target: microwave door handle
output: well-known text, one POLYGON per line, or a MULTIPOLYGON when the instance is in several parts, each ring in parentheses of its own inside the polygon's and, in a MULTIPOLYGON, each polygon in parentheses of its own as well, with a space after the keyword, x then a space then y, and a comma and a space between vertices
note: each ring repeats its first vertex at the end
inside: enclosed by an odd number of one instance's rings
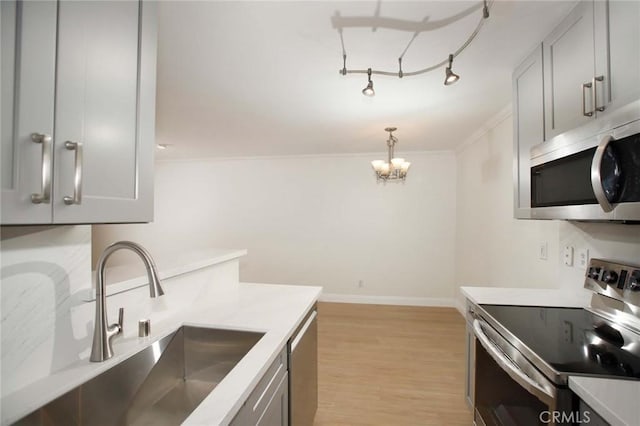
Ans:
POLYGON ((545 400, 554 400, 555 396, 540 384, 526 374, 516 365, 504 355, 504 353, 496 347, 486 335, 483 330, 479 320, 475 319, 473 323, 474 333, 488 353, 505 372, 515 381, 526 390, 530 393, 538 397, 542 396, 545 400))
POLYGON ((602 185, 601 166, 602 160, 607 147, 614 138, 610 135, 608 135, 603 137, 595 152, 592 162, 591 169, 591 183, 597 202, 605 212, 611 212, 613 208, 606 195, 602 185))

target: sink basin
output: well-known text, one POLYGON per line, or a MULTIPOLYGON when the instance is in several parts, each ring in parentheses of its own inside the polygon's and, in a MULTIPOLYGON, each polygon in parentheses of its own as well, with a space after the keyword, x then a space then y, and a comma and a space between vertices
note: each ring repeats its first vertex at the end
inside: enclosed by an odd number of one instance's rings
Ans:
POLYGON ((19 425, 176 425, 185 420, 188 416, 259 340, 263 333, 184 326, 172 334, 154 343, 140 352, 96 377, 63 395, 18 421, 19 425))

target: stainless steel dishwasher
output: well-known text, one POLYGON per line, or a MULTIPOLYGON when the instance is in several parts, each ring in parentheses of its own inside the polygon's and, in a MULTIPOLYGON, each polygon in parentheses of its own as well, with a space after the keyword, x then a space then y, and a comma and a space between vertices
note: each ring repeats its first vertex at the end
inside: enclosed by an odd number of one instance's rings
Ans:
POLYGON ((315 304, 294 334, 288 343, 289 383, 289 396, 290 406, 289 425, 294 426, 312 426, 317 408, 318 391, 317 386, 318 380, 317 367, 318 363, 317 348, 317 310, 315 304))

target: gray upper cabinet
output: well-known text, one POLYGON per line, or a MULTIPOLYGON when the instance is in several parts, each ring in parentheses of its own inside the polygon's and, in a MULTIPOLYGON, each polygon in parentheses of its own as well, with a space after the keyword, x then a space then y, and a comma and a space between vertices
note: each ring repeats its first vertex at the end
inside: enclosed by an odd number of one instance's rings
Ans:
POLYGON ((640 4, 635 1, 599 1, 587 0, 579 3, 554 31, 543 41, 545 94, 545 135, 548 139, 586 124, 595 119, 606 117, 607 113, 638 98, 640 91, 640 38, 638 24, 640 17, 640 4))
POLYGON ((17 223, 52 223, 51 201, 52 193, 50 184, 54 120, 56 13, 57 7, 55 2, 19 2, 2 0, 0 4, 1 22, 1 149, 1 206, 0 217, 2 224, 17 223), (33 133, 41 135, 38 142, 31 139, 33 133))
POLYGON ((640 98, 640 1, 623 1, 618 0, 605 2, 595 2, 596 26, 595 40, 596 52, 608 52, 608 59, 603 55, 597 55, 595 76, 610 75, 609 79, 604 81, 602 88, 603 92, 597 95, 605 101, 598 106, 605 106, 604 111, 599 112, 599 117, 606 117, 607 113, 640 98))
POLYGON ((148 222, 153 218, 153 175, 156 45, 156 2, 61 1, 56 4, 52 2, 18 2, 15 8, 14 40, 6 42, 13 49, 14 65, 9 64, 12 54, 7 52, 7 69, 14 69, 14 84, 5 79, 5 9, 10 12, 3 1, 2 160, 3 224, 148 222), (21 119, 30 100, 49 105, 46 125, 21 119), (34 44, 32 53, 24 42, 42 31, 32 15, 40 17, 45 9, 50 22, 48 26, 50 34, 41 36, 49 43, 34 44), (28 80, 33 68, 24 66, 24 56, 51 58, 51 65, 46 70, 40 65, 35 84, 28 80), (51 154, 47 156, 47 143, 32 142, 32 133, 46 134, 51 141, 51 154), (43 186, 51 195, 49 202, 34 203, 31 194, 43 191, 43 186), (5 131, 5 121, 14 123, 15 129, 5 131), (13 104, 13 109, 5 110, 5 102, 13 104), (48 81, 48 86, 43 89, 41 78, 48 81), (27 14, 28 9, 37 9, 39 13, 27 14), (34 217, 32 210, 42 211, 41 215, 34 217))
POLYGON ((595 74, 594 55, 594 1, 585 1, 578 4, 565 19, 543 42, 545 75, 545 128, 547 138, 551 138, 564 132, 588 123, 595 114, 593 110, 593 82, 595 74))
POLYGON ((514 217, 519 218, 530 218, 529 210, 531 203, 530 172, 530 148, 544 141, 544 123, 543 78, 542 45, 539 45, 515 70, 512 77, 513 85, 514 150, 514 217))

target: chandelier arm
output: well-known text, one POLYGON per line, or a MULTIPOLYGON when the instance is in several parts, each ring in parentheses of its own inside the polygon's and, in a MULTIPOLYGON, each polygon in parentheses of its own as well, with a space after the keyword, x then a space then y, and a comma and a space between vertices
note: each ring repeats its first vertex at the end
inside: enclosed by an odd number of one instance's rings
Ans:
MULTIPOLYGON (((370 69, 365 70, 357 69, 343 69, 338 70, 341 75, 352 74, 366 74, 370 72, 371 74, 389 76, 400 76, 400 73, 370 69)), ((455 59, 475 38, 478 34, 486 19, 483 15, 477 26, 465 42, 452 54, 455 59)), ((409 72, 402 72, 401 76, 413 76, 423 74, 439 68, 448 63, 449 58, 429 67, 409 72)), ((488 4, 488 10, 492 7, 495 0, 491 0, 488 4)))

